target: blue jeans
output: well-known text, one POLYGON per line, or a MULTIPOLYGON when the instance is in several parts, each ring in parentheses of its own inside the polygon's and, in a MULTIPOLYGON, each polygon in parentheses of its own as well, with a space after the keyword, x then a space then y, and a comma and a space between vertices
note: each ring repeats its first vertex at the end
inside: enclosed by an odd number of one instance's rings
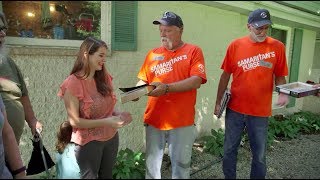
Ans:
POLYGON ((196 129, 194 125, 185 127, 178 128, 170 130, 160 130, 150 125, 146 125, 146 174, 145 179, 161 179, 161 168, 164 151, 166 146, 166 142, 168 143, 169 153, 172 169, 172 179, 190 179, 190 168, 192 151, 192 147, 196 137, 196 129))
POLYGON ((260 117, 242 114, 227 108, 226 114, 225 125, 224 153, 223 162, 223 171, 226 179, 236 179, 236 169, 238 150, 240 144, 242 132, 246 126, 249 139, 252 156, 251 168, 250 179, 264 179, 266 175, 266 157, 267 139, 268 121, 268 117, 260 117))

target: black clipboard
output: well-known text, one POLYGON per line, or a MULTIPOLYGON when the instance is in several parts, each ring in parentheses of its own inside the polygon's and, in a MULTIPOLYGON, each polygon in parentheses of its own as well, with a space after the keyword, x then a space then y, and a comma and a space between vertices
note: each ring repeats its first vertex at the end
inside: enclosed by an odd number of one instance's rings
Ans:
POLYGON ((229 89, 227 88, 224 93, 222 99, 220 103, 220 110, 217 115, 217 118, 219 118, 223 115, 222 114, 227 107, 229 101, 231 97, 231 93, 229 89))
POLYGON ((149 84, 146 84, 138 86, 123 88, 118 88, 123 92, 127 92, 137 89, 144 87, 149 86, 149 84))

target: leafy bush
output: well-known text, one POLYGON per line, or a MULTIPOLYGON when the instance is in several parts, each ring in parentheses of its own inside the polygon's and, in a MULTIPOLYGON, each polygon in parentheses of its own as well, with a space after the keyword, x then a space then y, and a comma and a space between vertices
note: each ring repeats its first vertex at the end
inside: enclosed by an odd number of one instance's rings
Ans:
POLYGON ((77 30, 82 40, 89 36, 92 36, 99 39, 101 38, 101 18, 100 20, 101 14, 101 2, 99 1, 87 1, 86 5, 82 8, 86 11, 84 12, 87 13, 94 15, 95 19, 95 20, 93 23, 93 27, 95 27, 92 31, 88 32, 84 30, 78 29, 77 30))
MULTIPOLYGON (((268 137, 267 143, 269 147, 273 144, 274 140, 279 138, 286 139, 291 139, 295 138, 301 134, 309 134, 320 133, 320 115, 315 113, 305 111, 301 111, 290 115, 274 115, 269 118, 268 137)), ((223 154, 224 133, 222 129, 216 131, 212 129, 211 132, 212 135, 203 137, 204 145, 204 151, 214 155, 218 155, 222 156, 223 154)), ((242 135, 241 142, 242 147, 249 139, 245 131, 242 135)))
POLYGON ((268 145, 271 145, 273 143, 274 139, 279 138, 291 139, 295 138, 300 134, 308 134, 315 133, 319 132, 320 128, 320 118, 319 114, 317 114, 309 112, 302 111, 289 115, 276 115, 269 118, 268 137, 268 145))
POLYGON ((300 129, 294 121, 292 121, 286 117, 280 116, 273 116, 269 118, 269 128, 268 126, 269 131, 277 137, 283 137, 288 139, 292 139, 297 137, 298 134, 300 129))
POLYGON ((307 134, 314 133, 318 132, 320 129, 320 115, 314 113, 301 111, 293 114, 288 117, 292 122, 293 120, 300 129, 301 133, 307 134))
POLYGON ((113 170, 113 178, 116 179, 144 179, 145 177, 145 153, 138 152, 134 152, 128 148, 127 148, 123 150, 120 150, 117 157, 117 161, 113 170))
POLYGON ((214 155, 223 156, 223 151, 224 137, 224 133, 222 129, 221 128, 217 131, 211 128, 211 135, 209 136, 205 136, 203 137, 204 145, 204 151, 214 155))

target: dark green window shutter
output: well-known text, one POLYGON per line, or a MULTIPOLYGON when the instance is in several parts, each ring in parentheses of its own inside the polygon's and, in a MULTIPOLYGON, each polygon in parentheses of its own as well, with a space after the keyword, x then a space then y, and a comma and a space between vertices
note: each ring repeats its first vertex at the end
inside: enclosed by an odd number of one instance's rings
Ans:
POLYGON ((112 1, 112 14, 111 19, 112 33, 111 31, 112 37, 112 43, 111 41, 112 50, 116 50, 133 51, 137 50, 137 6, 138 2, 136 1, 112 1))
MULTIPOLYGON (((289 83, 298 81, 299 73, 300 60, 302 44, 303 32, 303 30, 299 29, 295 29, 294 32, 293 48, 290 70, 289 83)), ((295 98, 291 97, 288 105, 287 106, 287 107, 291 107, 295 106, 295 98)))

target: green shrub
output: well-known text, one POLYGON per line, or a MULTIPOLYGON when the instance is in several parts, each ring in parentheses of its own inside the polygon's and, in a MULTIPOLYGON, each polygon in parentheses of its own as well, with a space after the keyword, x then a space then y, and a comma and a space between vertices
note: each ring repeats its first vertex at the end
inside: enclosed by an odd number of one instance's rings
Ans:
POLYGON ((128 148, 127 148, 123 150, 120 150, 117 157, 117 161, 114 167, 113 172, 113 178, 116 179, 144 179, 145 177, 145 153, 138 152, 134 152, 128 148))
MULTIPOLYGON (((268 138, 267 143, 269 147, 272 145, 275 139, 292 139, 296 137, 301 134, 311 134, 320 133, 320 114, 310 112, 302 111, 289 115, 274 115, 269 118, 268 133, 268 138)), ((204 151, 209 153, 215 155, 223 156, 223 152, 224 134, 223 130, 221 128, 216 131, 213 128, 211 131, 211 135, 203 137, 204 151)), ((248 141, 248 136, 245 130, 241 136, 241 145, 248 141)))
POLYGON ((223 156, 223 151, 224 137, 224 133, 222 129, 221 128, 217 131, 211 128, 211 135, 209 136, 205 136, 203 137, 204 145, 204 151, 209 153, 213 155, 223 156))
POLYGON ((302 111, 289 115, 276 115, 269 118, 268 137, 268 145, 272 145, 274 139, 279 138, 292 139, 297 137, 298 135, 303 134, 307 134, 318 133, 320 129, 320 115, 314 113, 302 111))
POLYGON ((288 118, 292 121, 294 121, 300 129, 301 133, 305 134, 309 134, 319 132, 320 128, 320 115, 318 114, 313 113, 305 111, 301 111, 301 112, 294 113, 294 114, 289 116, 288 118))
POLYGON ((282 137, 287 139, 291 139, 296 138, 298 134, 300 129, 297 124, 293 121, 291 121, 288 117, 281 115, 277 116, 274 116, 269 118, 269 126, 268 128, 274 136, 278 137, 282 137))

